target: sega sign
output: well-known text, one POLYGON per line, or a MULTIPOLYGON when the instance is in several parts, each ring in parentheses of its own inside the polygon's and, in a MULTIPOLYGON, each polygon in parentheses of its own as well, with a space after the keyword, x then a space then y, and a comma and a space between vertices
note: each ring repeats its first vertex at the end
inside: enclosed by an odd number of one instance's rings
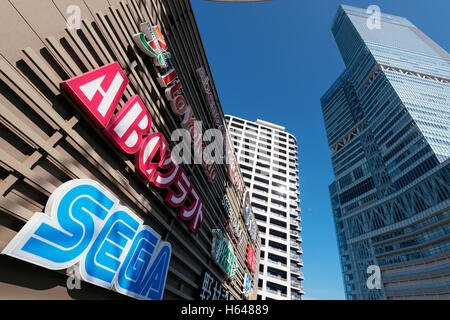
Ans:
POLYGON ((97 182, 89 179, 78 179, 65 182, 53 192, 47 202, 44 212, 35 213, 32 217, 4 249, 2 253, 48 269, 57 270, 65 269, 75 265, 79 267, 81 279, 93 284, 137 299, 160 300, 163 296, 171 254, 171 244, 161 240, 161 236, 150 227, 143 224, 143 220, 127 208, 119 204, 119 200, 97 182))

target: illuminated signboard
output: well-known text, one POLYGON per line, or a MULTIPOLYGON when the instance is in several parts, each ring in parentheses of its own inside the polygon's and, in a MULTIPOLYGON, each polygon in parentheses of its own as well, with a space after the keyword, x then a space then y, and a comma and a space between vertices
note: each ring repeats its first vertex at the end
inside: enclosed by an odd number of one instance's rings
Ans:
POLYGON ((244 211, 246 224, 251 236, 252 240, 256 243, 257 237, 257 228, 258 228, 253 214, 251 206, 251 201, 250 192, 247 190, 244 195, 243 202, 244 200, 243 208, 244 206, 244 211))
MULTIPOLYGON (((193 112, 193 108, 188 103, 182 92, 182 86, 175 69, 169 69, 166 73, 158 78, 160 86, 165 89, 165 96, 170 102, 171 108, 173 113, 183 118, 181 126, 189 131, 192 140, 194 144, 194 148, 198 154, 202 154, 202 166, 208 178, 209 182, 213 183, 217 179, 217 174, 214 161, 204 149, 204 145, 202 139, 202 132, 199 132, 199 128, 194 125, 197 119, 193 112)), ((140 33, 133 35, 133 39, 136 44, 144 53, 152 58, 155 65, 164 69, 169 68, 168 60, 172 56, 167 50, 167 46, 159 26, 151 26, 149 22, 140 23, 140 33)))
POLYGON ((237 246, 239 246, 243 240, 243 236, 242 235, 244 231, 239 220, 240 220, 240 216, 236 215, 232 209, 230 204, 227 199, 226 194, 224 194, 221 202, 224 209, 227 214, 228 222, 227 227, 235 236, 238 240, 238 242, 237 246))
POLYGON ((132 96, 114 116, 113 112, 129 81, 118 63, 115 62, 60 83, 64 90, 73 98, 89 117, 103 132, 121 152, 134 155, 136 171, 153 186, 167 189, 165 202, 171 206, 178 209, 178 217, 184 220, 190 220, 189 229, 194 232, 203 225, 203 202, 175 155, 168 148, 168 143, 161 133, 150 133, 152 119, 146 107, 138 95, 132 96))
POLYGON ((228 239, 224 238, 222 231, 219 229, 212 229, 213 234, 212 255, 217 264, 220 266, 231 279, 234 279, 238 268, 238 262, 233 249, 228 239))
POLYGON ((233 147, 227 130, 223 120, 217 108, 211 89, 209 78, 206 74, 205 70, 201 67, 196 70, 197 76, 202 88, 206 98, 207 103, 209 106, 209 110, 211 115, 215 121, 217 128, 222 132, 223 140, 223 145, 226 151, 225 154, 225 162, 227 165, 228 170, 227 172, 231 181, 234 183, 239 191, 244 191, 244 183, 240 174, 239 170, 239 166, 235 156, 233 147))
POLYGON ((249 242, 248 246, 247 255, 247 263, 250 268, 253 274, 255 272, 255 268, 256 258, 253 248, 249 242))
POLYGON ((119 200, 97 182, 89 179, 70 180, 58 187, 49 197, 44 213, 35 213, 4 249, 2 253, 48 269, 57 270, 66 269, 75 265, 79 267, 82 279, 93 284, 137 299, 160 300, 163 295, 171 253, 171 247, 169 243, 161 240, 161 236, 150 227, 143 224, 143 220, 126 207, 119 204, 119 200))
POLYGON ((252 284, 250 276, 246 273, 245 273, 244 277, 243 288, 243 292, 244 296, 248 299, 251 299, 250 296, 252 288, 252 284))
POLYGON ((232 211, 231 206, 226 196, 226 194, 223 194, 222 198, 221 203, 226 213, 227 218, 230 218, 232 214, 232 211))
POLYGON ((228 292, 215 277, 206 271, 204 273, 201 288, 200 295, 199 295, 201 300, 228 300, 230 296, 228 292))

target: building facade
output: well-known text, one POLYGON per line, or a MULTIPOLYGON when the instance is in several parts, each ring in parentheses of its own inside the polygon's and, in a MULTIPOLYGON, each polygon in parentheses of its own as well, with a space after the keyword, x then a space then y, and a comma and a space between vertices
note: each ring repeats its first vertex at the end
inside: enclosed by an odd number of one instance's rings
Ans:
POLYGON ((450 139, 450 55, 406 19, 382 13, 375 17, 362 9, 341 5, 332 23, 331 29, 345 64, 346 69, 322 97, 321 102, 335 180, 329 187, 346 295, 347 299, 450 299, 450 177, 449 173, 450 139))
POLYGON ((252 207, 261 237, 261 253, 259 270, 258 299, 267 300, 271 299, 280 300, 300 300, 304 292, 301 282, 304 278, 301 268, 303 264, 300 232, 302 231, 299 205, 298 160, 297 144, 296 139, 293 135, 286 132, 284 127, 260 120, 254 122, 242 119, 234 116, 226 115, 227 123, 246 186, 252 193, 252 207))
POLYGON ((0 189, 0 299, 120 299, 129 297, 143 299, 256 299, 260 239, 256 228, 251 228, 248 222, 253 219, 250 201, 228 137, 223 112, 190 2, 166 0, 125 1, 95 0, 58 0, 28 1, 15 0, 0 2, 1 53, 0 58, 0 189), (204 148, 197 140, 203 134, 194 127, 200 120, 203 130, 217 129, 224 133, 225 154, 232 160, 226 163, 214 162, 203 153, 199 163, 182 163, 173 151, 179 141, 171 135, 177 129, 184 129, 193 141, 189 148, 204 148))

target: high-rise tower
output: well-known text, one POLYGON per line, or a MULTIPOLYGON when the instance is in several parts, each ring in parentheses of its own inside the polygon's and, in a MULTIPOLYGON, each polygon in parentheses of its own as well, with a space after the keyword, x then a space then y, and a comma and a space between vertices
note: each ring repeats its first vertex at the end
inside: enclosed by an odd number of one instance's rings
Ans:
POLYGON ((378 27, 370 23, 375 17, 362 9, 341 5, 332 23, 331 29, 346 66, 345 70, 321 99, 322 108, 335 178, 329 188, 347 299, 387 299, 450 298, 450 159, 450 55, 405 18, 384 14, 380 14, 378 27), (381 277, 377 277, 379 269, 381 277))
POLYGON ((261 236, 261 255, 257 298, 265 300, 273 299, 278 300, 300 300, 304 292, 301 281, 305 278, 299 268, 303 266, 303 260, 299 257, 303 252, 299 245, 302 241, 300 221, 298 170, 297 144, 295 136, 284 131, 284 127, 260 120, 253 122, 232 116, 226 115, 227 123, 245 182, 252 195, 252 207, 261 236))

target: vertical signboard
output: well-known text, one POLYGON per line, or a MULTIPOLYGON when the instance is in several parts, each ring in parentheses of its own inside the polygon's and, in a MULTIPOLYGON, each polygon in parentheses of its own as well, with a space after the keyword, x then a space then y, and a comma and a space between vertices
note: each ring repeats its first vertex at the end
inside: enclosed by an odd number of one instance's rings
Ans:
POLYGON ((246 260, 249 267, 253 274, 255 271, 255 269, 256 257, 252 246, 249 242, 248 246, 247 255, 247 260, 246 260))
POLYGON ((213 235, 212 254, 217 264, 224 270, 228 277, 234 280, 238 267, 238 262, 231 244, 230 244, 229 240, 224 237, 222 231, 219 229, 212 229, 213 235))

